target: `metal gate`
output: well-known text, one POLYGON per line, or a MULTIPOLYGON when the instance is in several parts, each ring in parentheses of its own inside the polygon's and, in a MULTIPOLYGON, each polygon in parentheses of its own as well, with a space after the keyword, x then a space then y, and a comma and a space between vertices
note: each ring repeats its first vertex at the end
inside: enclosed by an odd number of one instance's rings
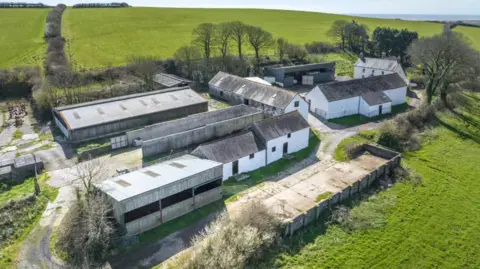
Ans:
POLYGON ((127 142, 127 138, 125 134, 124 136, 120 136, 111 138, 112 149, 115 149, 127 147, 128 143, 127 142))

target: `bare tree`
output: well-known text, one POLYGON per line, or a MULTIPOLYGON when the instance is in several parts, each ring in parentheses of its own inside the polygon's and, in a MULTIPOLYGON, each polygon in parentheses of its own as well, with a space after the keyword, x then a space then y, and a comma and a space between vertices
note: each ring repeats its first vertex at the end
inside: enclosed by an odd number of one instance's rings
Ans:
POLYGON ((228 23, 222 23, 217 26, 217 30, 215 33, 215 42, 220 52, 223 59, 228 55, 228 49, 232 35, 232 31, 228 23))
POLYGON ((289 43, 286 39, 282 38, 278 38, 276 42, 277 46, 277 53, 279 57, 280 62, 281 61, 286 53, 289 43))
POLYGON ((200 52, 199 51, 196 47, 192 46, 184 46, 180 48, 175 52, 174 57, 178 61, 177 66, 177 67, 182 70, 183 74, 188 78, 192 79, 193 77, 193 71, 197 61, 201 58, 200 52))
POLYGON ((156 71, 157 73, 156 67, 154 63, 155 59, 146 57, 130 57, 129 60, 130 66, 134 71, 143 81, 143 86, 145 91, 148 91, 153 90, 154 86, 154 78, 156 71))
POLYGON ((236 44, 238 49, 238 54, 239 58, 242 58, 242 47, 246 39, 247 25, 239 21, 232 21, 234 22, 229 22, 228 24, 232 32, 232 37, 236 44))
POLYGON ((346 28, 349 23, 348 21, 344 20, 335 20, 331 28, 328 30, 327 35, 330 37, 339 44, 342 50, 346 49, 345 48, 346 34, 346 28))
POLYGON ((193 42, 196 45, 203 51, 204 57, 207 61, 210 59, 212 48, 213 42, 214 44, 215 32, 216 27, 214 24, 210 23, 203 23, 199 25, 193 30, 194 39, 193 42))
POLYGON ((259 27, 250 26, 247 30, 247 35, 248 41, 255 51, 255 55, 258 64, 260 61, 260 50, 267 49, 265 48, 270 48, 274 43, 273 37, 272 34, 266 31, 259 27))
POLYGON ((477 74, 479 69, 478 65, 479 53, 472 48, 461 34, 454 32, 444 32, 442 34, 426 38, 421 38, 415 41, 409 49, 409 54, 413 63, 421 68, 424 73, 428 103, 430 104, 438 91, 440 91, 441 98, 446 105, 448 105, 446 101, 448 93, 453 90, 458 89, 459 83, 473 77, 477 74))
POLYGON ((88 196, 94 192, 94 183, 98 183, 102 181, 107 178, 107 174, 108 169, 106 169, 106 164, 99 159, 92 159, 81 163, 76 166, 73 174, 80 182, 87 196, 88 196))

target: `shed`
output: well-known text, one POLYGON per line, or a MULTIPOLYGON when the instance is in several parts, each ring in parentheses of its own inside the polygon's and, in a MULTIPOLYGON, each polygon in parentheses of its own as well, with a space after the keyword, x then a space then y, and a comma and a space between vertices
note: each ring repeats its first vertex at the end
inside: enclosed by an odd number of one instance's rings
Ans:
POLYGON ((95 185, 97 189, 104 193, 113 207, 114 216, 120 224, 124 226, 129 234, 136 234, 148 230, 217 200, 222 198, 222 163, 199 158, 191 155, 185 155, 126 174, 120 175, 95 185))
POLYGON ((266 165, 266 161, 265 148, 261 141, 255 136, 253 132, 249 131, 248 132, 212 142, 197 147, 192 153, 192 155, 223 163, 223 181, 234 175, 252 171, 262 167, 266 165))
POLYGON ((312 85, 318 83, 322 83, 336 80, 335 79, 335 70, 336 62, 331 62, 329 63, 319 63, 307 64, 288 66, 284 66, 266 67, 265 72, 266 76, 270 76, 275 77, 276 82, 283 83, 284 87, 290 87, 294 85, 294 80, 296 80, 298 84, 305 85, 312 85))
POLYGON ((163 73, 159 73, 154 75, 153 81, 161 88, 181 87, 182 86, 193 86, 193 81, 171 74, 163 73))
POLYGON ((67 106, 54 108, 53 113, 56 124, 62 132, 70 141, 79 142, 122 134, 129 130, 160 122, 181 118, 193 114, 208 111, 208 102, 189 87, 180 87, 130 95, 67 106))

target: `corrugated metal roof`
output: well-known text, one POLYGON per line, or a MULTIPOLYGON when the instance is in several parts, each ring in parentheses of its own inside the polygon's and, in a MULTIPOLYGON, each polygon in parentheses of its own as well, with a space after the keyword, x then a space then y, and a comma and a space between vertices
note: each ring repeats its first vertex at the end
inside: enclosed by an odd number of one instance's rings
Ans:
POLYGON ((55 110, 66 122, 67 128, 71 130, 92 126, 135 117, 182 107, 209 102, 187 86, 183 88, 176 88, 139 94, 129 95, 118 98, 105 99, 98 101, 63 107, 56 108, 55 110))
POLYGON ((274 107, 283 109, 287 107, 296 95, 295 93, 276 87, 266 85, 223 72, 219 72, 209 83, 225 91, 233 92, 244 97, 245 98, 274 107))
POLYGON ((95 185, 101 190, 117 201, 122 201, 141 194, 150 191, 164 187, 175 182, 199 173, 223 165, 221 163, 196 157, 191 155, 186 155, 179 157, 126 174, 120 175, 95 185))
POLYGON ((356 68, 357 67, 369 68, 374 69, 389 71, 395 71, 399 64, 396 60, 385 59, 373 58, 365 58, 365 62, 360 59, 359 58, 355 64, 356 68))
POLYGON ((218 162, 227 163, 231 162, 250 155, 251 154, 264 150, 265 148, 251 131, 246 133, 245 133, 199 146, 191 153, 194 155, 218 162))
POLYGON ((166 87, 170 87, 182 85, 185 85, 192 82, 192 81, 175 75, 163 73, 159 73, 155 75, 153 80, 157 83, 162 85, 166 87))
POLYGON ((408 86, 407 85, 404 79, 396 73, 392 73, 394 74, 383 75, 345 81, 335 82, 330 83, 326 84, 318 85, 318 86, 329 102, 360 96, 369 92, 378 92, 395 89, 408 86))
POLYGON ((298 111, 294 111, 278 116, 269 118, 258 122, 253 124, 253 127, 257 134, 261 137, 266 141, 269 141, 276 138, 305 129, 311 127, 308 123, 301 115, 298 111))
POLYGON ((286 74, 287 73, 298 72, 303 72, 316 70, 321 69, 334 69, 337 63, 333 62, 329 62, 331 63, 317 63, 309 64, 295 65, 289 66, 271 67, 266 69, 269 70, 275 70, 284 69, 286 74))

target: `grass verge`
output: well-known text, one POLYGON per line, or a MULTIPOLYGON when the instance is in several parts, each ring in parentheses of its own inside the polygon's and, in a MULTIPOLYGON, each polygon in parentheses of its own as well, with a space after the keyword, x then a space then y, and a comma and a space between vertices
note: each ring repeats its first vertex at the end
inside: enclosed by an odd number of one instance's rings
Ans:
POLYGON ((357 145, 363 144, 369 142, 373 142, 376 134, 376 130, 371 130, 367 131, 362 131, 358 134, 354 136, 345 139, 340 142, 336 148, 334 152, 334 158, 335 160, 340 162, 344 162, 349 160, 349 156, 348 155, 345 151, 345 147, 350 144, 357 145))
POLYGON ((23 133, 20 129, 16 129, 14 133, 13 134, 13 139, 21 139, 23 137, 23 133))
POLYGON ((394 117, 396 115, 403 112, 407 111, 409 108, 408 102, 404 104, 396 105, 397 106, 392 106, 392 108, 391 113, 387 114, 380 115, 370 118, 359 114, 333 119, 331 119, 328 121, 337 124, 348 126, 354 126, 385 119, 394 117))

